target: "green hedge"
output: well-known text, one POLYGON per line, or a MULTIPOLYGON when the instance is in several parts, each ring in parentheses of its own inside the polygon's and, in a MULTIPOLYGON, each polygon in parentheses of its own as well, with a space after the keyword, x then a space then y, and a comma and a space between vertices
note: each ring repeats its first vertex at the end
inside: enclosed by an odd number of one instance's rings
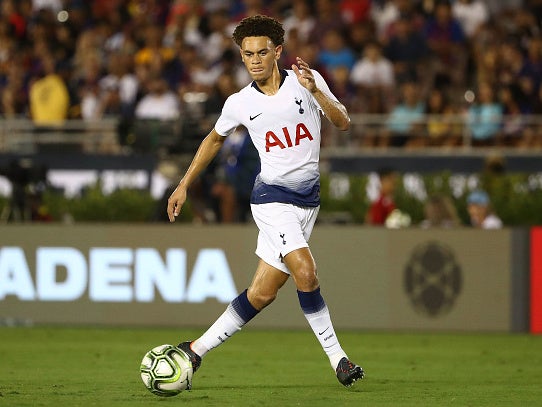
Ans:
POLYGON ((69 199, 58 193, 48 192, 44 194, 44 204, 48 209, 54 220, 60 220, 71 217, 74 221, 141 222, 151 221, 157 203, 147 191, 130 189, 118 189, 107 195, 103 194, 100 185, 96 185, 85 190, 81 197, 73 198, 69 199))
MULTIPOLYGON (((430 175, 416 174, 405 174, 396 192, 396 203, 399 208, 410 215, 414 225, 423 219, 424 198, 420 194, 420 188, 427 197, 437 192, 452 197, 463 223, 468 225, 468 217, 466 209, 466 198, 470 190, 478 186, 486 190, 490 195, 496 212, 507 226, 542 225, 542 175, 534 174, 512 174, 496 175, 492 174, 470 175, 461 175, 444 172, 430 175), (405 187, 409 179, 420 187, 414 193, 411 187, 405 187)), ((160 220, 165 220, 166 203, 155 200, 148 191, 129 189, 119 189, 108 195, 103 194, 100 185, 96 185, 84 191, 81 197, 67 198, 60 194, 51 191, 44 194, 43 204, 56 222, 71 218, 77 222, 146 222, 160 220)), ((366 191, 368 183, 368 175, 324 174, 322 178, 321 196, 322 200, 321 216, 331 218, 337 214, 355 223, 363 223, 365 214, 370 204, 366 191)), ((189 201, 177 219, 181 222, 189 222, 193 219, 189 201)), ((0 209, 7 203, 6 197, 0 197, 0 209)))
MULTIPOLYGON (((436 174, 425 175, 421 174, 406 174, 405 177, 411 176, 421 181, 426 197, 436 193, 451 196, 462 221, 466 226, 468 222, 466 199, 471 190, 478 187, 487 191, 491 198, 493 207, 495 211, 507 226, 542 225, 542 176, 537 174, 497 174, 463 175, 444 172, 436 174)), ((355 223, 362 223, 366 212, 370 204, 366 191, 368 177, 364 175, 347 175, 350 186, 349 192, 342 198, 334 198, 330 192, 332 183, 336 181, 335 176, 331 174, 322 176, 322 204, 321 213, 325 215, 334 212, 348 212, 355 223)), ((424 219, 424 199, 406 188, 404 181, 398 185, 395 197, 397 207, 410 215, 413 224, 417 224, 424 219)))
MULTIPOLYGON (((72 220, 76 222, 141 222, 166 221, 166 207, 167 203, 153 198, 149 191, 138 189, 118 189, 109 194, 103 194, 101 185, 97 184, 83 191, 80 197, 68 198, 61 194, 50 191, 45 193, 43 197, 43 202, 54 221, 72 220)), ((188 203, 177 219, 180 222, 192 222, 192 212, 188 203)))

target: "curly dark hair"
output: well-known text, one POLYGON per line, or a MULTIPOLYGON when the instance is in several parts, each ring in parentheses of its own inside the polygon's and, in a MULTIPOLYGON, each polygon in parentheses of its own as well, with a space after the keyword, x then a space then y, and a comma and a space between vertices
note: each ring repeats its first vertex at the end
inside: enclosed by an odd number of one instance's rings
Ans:
POLYGON ((244 38, 249 37, 257 37, 264 36, 269 37, 275 46, 282 45, 284 41, 284 30, 281 23, 275 19, 264 15, 254 15, 256 16, 247 17, 242 20, 235 29, 232 37, 235 43, 240 47, 244 38))

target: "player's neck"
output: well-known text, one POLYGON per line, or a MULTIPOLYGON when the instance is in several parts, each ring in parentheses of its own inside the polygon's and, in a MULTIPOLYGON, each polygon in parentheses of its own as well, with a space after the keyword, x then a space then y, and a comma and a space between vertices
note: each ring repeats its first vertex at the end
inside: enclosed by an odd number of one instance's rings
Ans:
POLYGON ((264 80, 255 81, 260 91, 265 94, 270 96, 275 95, 278 91, 280 87, 282 79, 280 72, 276 64, 271 75, 271 76, 264 80))

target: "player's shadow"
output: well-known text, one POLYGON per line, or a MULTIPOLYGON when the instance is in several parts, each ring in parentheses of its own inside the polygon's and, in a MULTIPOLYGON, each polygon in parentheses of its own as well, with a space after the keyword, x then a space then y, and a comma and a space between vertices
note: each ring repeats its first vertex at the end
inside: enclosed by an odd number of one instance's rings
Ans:
MULTIPOLYGON (((344 386, 332 384, 323 385, 320 383, 316 383, 312 384, 271 384, 267 385, 263 384, 241 385, 232 385, 210 386, 199 386, 195 389, 190 390, 190 392, 197 392, 198 390, 205 391, 220 390, 222 391, 229 390, 233 391, 247 389, 278 389, 276 390, 285 389, 316 389, 329 388, 330 390, 335 388, 341 391, 345 391, 344 386)), ((359 392, 363 391, 362 385, 356 386, 346 388, 347 391, 359 392)))

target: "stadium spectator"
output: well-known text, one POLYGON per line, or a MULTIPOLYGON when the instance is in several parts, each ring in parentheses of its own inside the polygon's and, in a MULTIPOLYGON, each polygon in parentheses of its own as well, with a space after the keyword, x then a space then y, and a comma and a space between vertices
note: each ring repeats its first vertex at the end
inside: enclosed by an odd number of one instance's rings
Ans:
POLYGON ((242 87, 236 83, 235 73, 230 72, 222 72, 212 88, 208 93, 207 97, 203 105, 203 115, 199 122, 198 133, 196 137, 199 145, 199 142, 213 125, 222 110, 224 103, 229 96, 238 91, 242 87))
POLYGON ((4 73, 9 65, 10 57, 14 54, 16 47, 16 42, 12 35, 12 28, 6 20, 2 19, 0 22, 0 72, 4 73))
POLYGON ((200 32, 202 33, 201 50, 200 54, 205 60, 208 65, 212 65, 219 62, 225 51, 231 49, 230 42, 230 34, 228 31, 229 17, 225 10, 218 10, 207 14, 202 20, 200 26, 200 32))
POLYGON ((503 144, 506 146, 518 146, 522 141, 526 125, 525 120, 515 94, 515 89, 511 86, 505 86, 500 89, 498 93, 498 100, 503 108, 503 119, 502 124, 503 144))
MULTIPOLYGON (((521 70, 524 65, 524 57, 521 49, 516 41, 508 39, 499 45, 496 68, 496 76, 497 82, 492 86, 502 86, 513 85, 520 76, 521 70)), ((480 81, 479 84, 483 82, 480 81)))
MULTIPOLYGON (((135 23, 137 27, 143 27, 149 25, 157 25, 163 28, 166 24, 168 15, 172 2, 171 0, 139 0, 137 1, 129 1, 127 4, 127 9, 131 20, 135 23)), ((122 5, 125 1, 116 4, 110 0, 101 0, 102 5, 107 8, 107 15, 109 15, 109 9, 112 7, 122 7, 122 5)), ((194 1, 189 1, 187 2, 191 3, 194 1)))
POLYGON ((467 209, 469 214, 471 226, 483 229, 497 229, 502 228, 503 224, 501 219, 492 211, 489 195, 484 190, 475 190, 468 195, 467 200, 467 209))
POLYGON ((168 83, 171 89, 177 89, 181 86, 185 86, 190 82, 189 67, 196 52, 193 47, 184 42, 182 35, 177 35, 170 46, 173 52, 173 56, 171 60, 163 65, 162 70, 162 76, 168 83))
POLYGON ((36 126, 43 126, 60 125, 64 123, 67 118, 70 104, 68 89, 61 77, 57 74, 56 65, 51 55, 46 55, 41 59, 43 68, 43 76, 34 80, 30 85, 29 96, 31 118, 36 126))
POLYGON ((526 0, 527 6, 534 16, 535 16, 538 26, 542 26, 542 1, 538 0, 526 0))
POLYGON ((365 217, 365 223, 374 226, 384 226, 387 218, 396 208, 394 197, 395 192, 399 178, 399 176, 397 172, 389 168, 383 168, 378 171, 379 187, 379 191, 378 198, 371 203, 365 217))
POLYGON ((522 49, 526 49, 528 46, 529 40, 540 35, 540 28, 537 23, 535 16, 531 12, 531 11, 523 7, 519 7, 513 12, 507 12, 500 15, 502 27, 506 30, 507 35, 515 40, 519 44, 522 49))
POLYGON ((48 10, 52 12, 56 15, 58 12, 62 10, 63 5, 61 0, 32 0, 32 8, 35 13, 41 10, 48 10))
MULTIPOLYGON (((354 85, 350 80, 350 71, 347 66, 336 66, 330 73, 330 87, 334 89, 334 94, 346 105, 351 106, 355 106, 356 87, 354 85)), ((352 111, 356 111, 355 107, 352 111)))
POLYGON ((288 43, 284 46, 283 50, 283 54, 284 62, 285 66, 290 66, 296 62, 296 56, 300 54, 307 46, 310 46, 310 44, 300 38, 300 34, 298 30, 294 27, 288 31, 288 43))
POLYGON ((136 66, 143 65, 152 65, 154 61, 158 60, 166 63, 172 60, 174 56, 173 50, 169 47, 163 45, 163 31, 161 27, 157 25, 149 25, 146 29, 143 37, 145 43, 144 47, 137 51, 134 57, 134 59, 136 66))
MULTIPOLYGON (((266 2, 263 0, 240 0, 235 13, 232 20, 233 20, 230 28, 230 32, 233 32, 234 26, 235 24, 244 18, 257 15, 263 15, 274 16, 274 13, 272 7, 268 7, 266 2)), ((270 3, 273 4, 273 2, 270 3)))
POLYGON ((291 13, 284 18, 283 23, 286 38, 288 42, 291 41, 291 31, 295 29, 297 37, 302 43, 306 43, 309 41, 311 33, 315 27, 316 21, 312 14, 307 0, 294 0, 292 3, 291 13))
POLYGON ((458 21, 453 17, 450 3, 446 0, 437 2, 433 14, 426 23, 424 31, 429 49, 432 55, 433 67, 433 75, 435 82, 435 86, 463 85, 465 82, 467 55, 466 42, 466 37, 458 21))
POLYGON ((379 40, 382 40, 384 36, 388 26, 390 24, 398 18, 399 18, 399 12, 396 0, 386 0, 378 2, 374 2, 371 7, 371 17, 375 24, 377 36, 378 36, 379 40))
MULTIPOLYGON (((83 30, 78 36, 75 47, 75 53, 71 61, 72 63, 72 82, 77 84, 83 82, 89 82, 90 77, 100 74, 104 66, 105 56, 102 47, 101 39, 93 28, 83 30)), ((99 78, 92 78, 92 81, 98 82, 99 78)))
POLYGON ((495 99, 493 88, 487 83, 483 83, 479 84, 478 101, 468 108, 468 125, 471 135, 471 140, 472 146, 478 147, 495 145, 499 144, 501 136, 501 128, 503 109, 502 105, 495 99))
POLYGON ((315 5, 315 16, 316 22, 310 36, 311 40, 311 43, 315 43, 318 47, 322 47, 325 34, 329 31, 333 30, 337 32, 342 32, 344 29, 344 22, 343 22, 338 2, 334 0, 316 0, 315 5))
POLYGON ((115 10, 110 16, 111 24, 105 38, 103 48, 109 53, 115 53, 113 52, 123 53, 129 55, 133 55, 138 49, 138 47, 134 33, 135 27, 130 21, 123 10, 115 10))
POLYGON ((357 61, 351 71, 350 76, 350 80, 358 89, 357 94, 363 99, 369 113, 384 113, 390 110, 390 106, 393 101, 393 95, 395 80, 394 72, 392 63, 382 55, 381 46, 376 42, 372 42, 366 45, 363 58, 357 61))
POLYGON ((134 141, 132 145, 133 150, 137 152, 155 152, 159 154, 163 152, 168 153, 169 148, 174 148, 178 143, 179 125, 178 120, 180 116, 180 104, 177 94, 168 88, 167 82, 159 76, 151 77, 146 86, 144 96, 137 102, 134 114, 134 124, 133 129, 134 141))
POLYGON ((382 51, 380 45, 376 42, 370 42, 365 48, 364 57, 356 62, 352 69, 350 76, 351 80, 354 85, 361 86, 365 88, 376 88, 388 90, 395 85, 395 79, 393 65, 387 58, 382 55, 382 51))
POLYGON ((485 1, 479 0, 456 0, 452 5, 452 13, 455 19, 460 23, 463 30, 467 37, 471 38, 475 36, 479 28, 489 20, 489 10, 485 1))
POLYGON ((500 16, 512 10, 518 10, 524 6, 524 0, 494 0, 492 1, 488 1, 487 4, 490 10, 490 13, 495 16, 500 16))
POLYGON ((140 87, 137 77, 133 72, 133 58, 127 53, 117 51, 110 53, 108 58, 106 75, 98 80, 97 93, 97 116, 93 118, 99 118, 103 116, 114 117, 118 119, 117 131, 118 139, 121 144, 125 144, 131 130, 134 117, 134 112, 140 87))
POLYGON ((0 13, 3 23, 7 23, 11 29, 15 38, 19 41, 24 40, 26 33, 27 22, 24 17, 17 8, 15 2, 12 0, 3 0, 0 5, 0 13))
POLYGON ((531 108, 532 108, 531 113, 534 117, 529 117, 529 119, 533 119, 533 122, 528 126, 526 128, 522 137, 519 141, 518 147, 527 148, 535 148, 539 149, 542 148, 542 123, 535 118, 538 116, 542 117, 542 84, 538 90, 535 98, 532 103, 531 108))
POLYGON ((84 120, 96 120, 101 117, 101 113, 99 89, 97 83, 98 79, 96 70, 88 70, 89 77, 85 78, 86 80, 78 84, 78 86, 76 90, 79 101, 79 105, 74 106, 77 113, 76 117, 81 118, 84 120))
POLYGON ((96 120, 104 116, 118 117, 121 121, 133 118, 132 117, 138 91, 138 82, 136 76, 129 71, 132 65, 132 58, 125 54, 117 53, 113 53, 108 57, 107 64, 106 76, 100 77, 101 71, 98 65, 92 64, 88 67, 87 71, 89 74, 79 86, 81 99, 81 116, 83 119, 96 120))
POLYGON ((451 228, 460 226, 461 223, 453 202, 449 196, 440 194, 434 194, 427 199, 424 205, 424 218, 420 224, 420 227, 425 229, 432 228, 451 228))
POLYGON ((136 76, 131 72, 133 65, 130 57, 123 53, 111 53, 108 58, 107 74, 99 80, 98 84, 101 94, 101 113, 107 115, 114 115, 118 117, 131 117, 135 106, 139 85, 136 76))
POLYGON ((435 88, 430 91, 425 104, 425 119, 426 131, 421 137, 425 138, 418 143, 433 147, 444 146, 449 147, 461 145, 462 141, 461 128, 461 124, 453 120, 456 116, 457 112, 449 101, 447 96, 442 89, 435 88))
MULTIPOLYGON (((232 48, 226 49, 221 58, 218 65, 220 75, 224 74, 231 75, 235 81, 235 85, 239 88, 241 88, 245 86, 251 82, 250 77, 246 71, 241 64, 237 54, 232 48)), ((218 82, 218 76, 217 79, 218 82)))
POLYGON ((376 41, 375 27, 373 22, 370 20, 350 25, 347 34, 347 41, 348 45, 356 55, 356 58, 362 58, 366 45, 372 42, 376 41))
POLYGON ((199 30, 204 11, 197 2, 191 1, 174 1, 170 8, 170 12, 167 18, 165 33, 163 41, 164 45, 171 46, 176 39, 181 38, 183 43, 195 47, 200 47, 203 40, 202 34, 199 30))
POLYGON ((376 7, 373 6, 373 16, 375 20, 377 28, 378 40, 385 46, 388 42, 390 37, 394 34, 396 27, 396 22, 402 18, 408 18, 412 23, 413 31, 423 31, 425 20, 424 18, 417 8, 418 5, 414 2, 410 0, 392 0, 386 2, 382 8, 376 7))
POLYGON ((527 46, 527 54, 523 62, 523 65, 519 73, 520 78, 524 80, 529 79, 532 83, 531 90, 534 91, 539 88, 539 87, 542 82, 542 37, 537 36, 529 39, 527 46))
POLYGON ((420 96, 418 83, 412 82, 406 82, 401 87, 401 100, 393 107, 387 120, 386 125, 378 141, 379 146, 384 147, 388 146, 397 147, 410 146, 417 147, 419 143, 419 138, 412 137, 423 133, 422 125, 425 108, 424 103, 420 96))
POLYGON ((428 49, 425 37, 420 32, 415 30, 411 19, 407 17, 402 17, 397 20, 394 31, 390 36, 389 40, 384 50, 384 54, 393 64, 394 73, 398 83, 401 83, 412 80, 423 81, 427 76, 424 72, 428 53, 428 49))
POLYGON ((175 120, 179 118, 180 110, 179 100, 176 94, 168 88, 166 81, 160 77, 154 77, 149 81, 146 89, 147 93, 138 101, 135 110, 135 119, 150 119, 166 121, 175 120))
POLYGON ((476 73, 473 78, 475 82, 486 82, 494 86, 498 83, 499 46, 493 44, 489 46, 481 46, 478 51, 474 48, 473 52, 475 56, 474 61, 476 68, 476 73))
POLYGON ((10 59, 11 63, 2 68, 2 81, 4 85, 0 85, 1 97, 1 101, 0 114, 5 118, 15 118, 26 113, 26 107, 28 104, 28 95, 27 95, 25 71, 21 69, 22 63, 22 58, 18 55, 14 54, 10 59))
POLYGON ((190 46, 185 48, 183 55, 184 64, 187 68, 188 81, 184 84, 183 88, 191 89, 191 91, 199 91, 208 92, 212 87, 220 75, 222 70, 220 65, 209 65, 199 56, 198 49, 190 46))
POLYGON ((372 2, 368 0, 340 0, 340 9, 343 21, 348 25, 356 24, 361 22, 365 22, 369 17, 371 5, 372 2))
POLYGON ((318 55, 318 63, 326 70, 327 74, 336 67, 345 66, 351 70, 355 63, 355 56, 351 49, 347 46, 346 41, 342 32, 338 30, 330 29, 324 33, 322 41, 322 46, 318 55))

